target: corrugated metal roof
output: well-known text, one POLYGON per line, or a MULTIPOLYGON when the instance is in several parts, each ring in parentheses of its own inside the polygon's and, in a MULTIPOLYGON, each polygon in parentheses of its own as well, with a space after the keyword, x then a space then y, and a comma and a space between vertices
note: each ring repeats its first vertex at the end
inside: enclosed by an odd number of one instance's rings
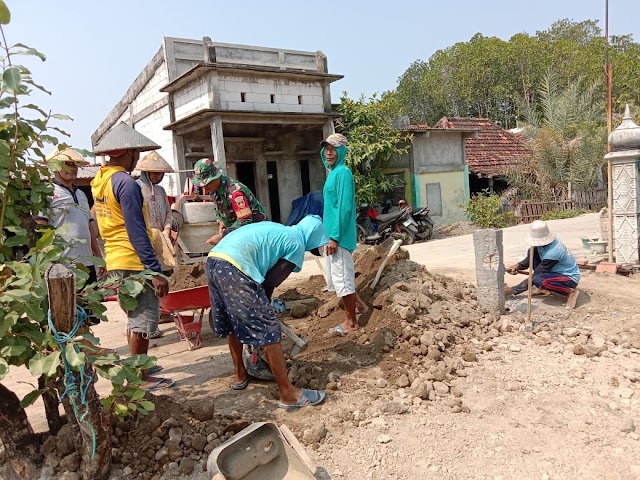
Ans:
POLYGON ((90 179, 94 178, 101 167, 100 165, 90 165, 86 166, 82 166, 78 168, 78 172, 77 179, 90 179))

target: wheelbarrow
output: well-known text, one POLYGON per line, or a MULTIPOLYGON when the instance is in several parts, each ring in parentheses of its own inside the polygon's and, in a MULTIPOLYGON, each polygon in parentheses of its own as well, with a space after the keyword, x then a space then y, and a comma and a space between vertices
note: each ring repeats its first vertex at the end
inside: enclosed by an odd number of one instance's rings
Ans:
POLYGON ((170 292, 160 299, 161 312, 167 314, 171 314, 176 325, 179 337, 187 342, 190 350, 198 349, 201 345, 201 340, 200 336, 205 309, 210 307, 209 289, 207 285, 170 292))
POLYGON ((278 427, 275 423, 267 422, 259 422, 251 425, 229 439, 211 452, 207 462, 207 474, 211 480, 314 480, 317 468, 300 443, 285 424, 278 427))

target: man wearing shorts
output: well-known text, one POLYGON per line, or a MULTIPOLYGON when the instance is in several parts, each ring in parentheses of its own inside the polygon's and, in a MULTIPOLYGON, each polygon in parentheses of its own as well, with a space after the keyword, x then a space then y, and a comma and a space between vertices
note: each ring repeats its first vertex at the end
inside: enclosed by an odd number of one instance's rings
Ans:
MULTIPOLYGON (((147 218, 141 188, 130 175, 142 151, 157 149, 161 147, 122 122, 103 137, 93 150, 96 154, 109 156, 108 165, 101 168, 91 183, 97 222, 101 236, 105 243, 105 252, 107 271, 122 278, 141 272, 147 269, 160 274, 162 270, 151 243, 151 232, 147 218)), ((127 333, 130 355, 147 354, 150 336, 157 330, 160 316, 159 297, 168 294, 168 281, 162 275, 153 275, 152 284, 146 284, 142 292, 136 298, 137 304, 135 309, 127 311, 128 322, 127 333)), ((158 366, 143 372, 144 389, 151 391, 171 387, 176 383, 171 379, 151 376, 162 368, 158 366)))
POLYGON ((354 264, 352 253, 356 247, 356 215, 355 184, 351 170, 346 166, 347 146, 348 142, 345 136, 341 134, 335 133, 328 136, 321 144, 321 157, 324 165, 329 171, 323 190, 324 203, 323 214, 323 221, 329 240, 324 250, 327 256, 326 263, 327 285, 329 290, 336 292, 337 296, 343 299, 346 316, 346 321, 334 327, 329 331, 330 334, 343 336, 351 332, 358 330, 359 326, 356 318, 356 304, 358 308, 358 313, 364 313, 368 310, 366 305, 356 293, 354 264))
POLYGON ((215 333, 227 339, 235 370, 235 379, 231 389, 240 390, 246 388, 250 379, 242 359, 243 344, 263 347, 266 358, 278 386, 280 397, 278 408, 293 409, 321 403, 324 398, 324 391, 301 389, 292 385, 289 379, 283 350, 281 344, 281 333, 279 321, 269 299, 272 289, 284 281, 292 271, 301 271, 306 250, 319 255, 318 248, 327 242, 321 218, 310 214, 292 227, 266 221, 246 225, 225 235, 209 254, 206 267, 215 333), (266 292, 267 284, 270 291, 266 292))

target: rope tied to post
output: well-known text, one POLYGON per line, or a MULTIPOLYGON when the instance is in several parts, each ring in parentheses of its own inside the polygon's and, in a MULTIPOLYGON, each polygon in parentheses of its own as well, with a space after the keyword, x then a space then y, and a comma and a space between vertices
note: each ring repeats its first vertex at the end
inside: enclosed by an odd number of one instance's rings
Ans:
POLYGON ((71 331, 67 333, 57 331, 52 320, 50 309, 48 312, 48 323, 51 330, 54 342, 60 346, 64 367, 64 372, 63 381, 65 388, 64 392, 60 397, 60 402, 68 395, 75 415, 79 422, 91 432, 92 440, 92 454, 91 459, 95 458, 97 438, 95 430, 91 424, 84 419, 90 411, 86 398, 89 387, 93 381, 93 376, 86 374, 84 364, 79 367, 80 378, 79 385, 76 381, 73 369, 67 358, 67 348, 71 348, 78 354, 80 349, 73 342, 73 338, 77 335, 78 331, 84 324, 88 317, 88 315, 82 307, 76 305, 76 321, 71 331), (84 413, 80 414, 78 403, 78 397, 80 397, 79 402, 84 408, 84 413))

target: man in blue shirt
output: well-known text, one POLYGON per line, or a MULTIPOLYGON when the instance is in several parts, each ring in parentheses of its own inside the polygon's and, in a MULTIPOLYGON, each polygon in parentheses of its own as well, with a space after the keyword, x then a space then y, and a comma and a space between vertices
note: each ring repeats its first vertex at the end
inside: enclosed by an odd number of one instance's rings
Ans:
POLYGON ((320 404, 324 398, 324 392, 297 388, 289 381, 284 354, 281 344, 280 324, 270 300, 270 295, 275 287, 284 281, 291 272, 301 270, 306 250, 319 256, 318 248, 328 242, 320 216, 310 215, 303 218, 297 225, 288 226, 266 221, 246 225, 225 235, 209 254, 206 266, 215 334, 227 338, 235 369, 235 382, 231 388, 235 390, 242 390, 248 385, 250 378, 242 360, 243 344, 264 347, 265 356, 279 388, 280 400, 277 407, 291 409, 320 404))
MULTIPOLYGON (((549 229, 545 221, 536 221, 531 224, 530 233, 526 240, 534 248, 533 267, 533 285, 538 288, 537 294, 547 295, 552 292, 567 296, 567 308, 575 308, 578 295, 577 285, 580 279, 580 271, 573 255, 565 246, 549 229)), ((505 295, 517 295, 528 290, 528 279, 513 287, 505 286, 505 295)), ((529 269, 529 255, 525 259, 507 268, 508 273, 516 275, 519 271, 529 269)))

